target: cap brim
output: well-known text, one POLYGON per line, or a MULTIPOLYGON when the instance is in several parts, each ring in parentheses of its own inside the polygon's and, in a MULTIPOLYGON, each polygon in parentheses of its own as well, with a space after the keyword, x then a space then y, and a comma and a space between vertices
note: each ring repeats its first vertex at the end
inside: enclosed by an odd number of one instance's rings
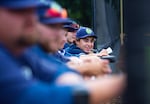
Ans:
POLYGON ((39 7, 44 5, 39 1, 35 0, 37 1, 33 0, 32 0, 24 2, 21 0, 16 2, 12 1, 11 1, 0 4, 1 7, 4 7, 10 9, 21 9, 33 7, 39 7))
POLYGON ((46 18, 42 19, 39 21, 45 24, 57 24, 62 23, 60 24, 70 23, 71 21, 67 18, 68 19, 64 18, 46 18))
POLYGON ((67 29, 68 32, 73 32, 78 30, 78 28, 74 28, 67 25, 62 26, 66 29, 67 29))
POLYGON ((77 38, 80 39, 88 37, 92 37, 97 38, 97 36, 95 35, 87 35, 77 38))

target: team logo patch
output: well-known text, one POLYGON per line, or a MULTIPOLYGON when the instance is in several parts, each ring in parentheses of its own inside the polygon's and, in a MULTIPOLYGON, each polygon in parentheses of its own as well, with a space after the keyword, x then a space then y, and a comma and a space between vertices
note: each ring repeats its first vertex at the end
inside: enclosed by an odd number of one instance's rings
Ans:
POLYGON ((86 30, 87 34, 91 34, 92 32, 92 30, 88 28, 86 28, 86 30))

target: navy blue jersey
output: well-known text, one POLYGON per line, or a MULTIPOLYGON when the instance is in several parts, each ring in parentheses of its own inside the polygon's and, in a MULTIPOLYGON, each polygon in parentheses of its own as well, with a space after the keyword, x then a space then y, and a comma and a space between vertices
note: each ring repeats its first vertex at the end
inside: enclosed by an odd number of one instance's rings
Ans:
POLYGON ((73 43, 65 43, 63 50, 64 49, 65 49, 71 46, 73 43))
MULTIPOLYGON (((59 61, 65 64, 66 63, 70 61, 71 60, 67 57, 63 55, 62 55, 60 51, 57 52, 53 54, 52 55, 59 61)), ((64 54, 65 54, 65 53, 64 52, 64 54)))
POLYGON ((74 56, 79 57, 81 55, 86 54, 88 53, 86 53, 81 49, 74 44, 69 47, 64 50, 66 51, 64 56, 71 57, 69 56, 74 56))
MULTIPOLYGON (((0 46, 0 63, 1 61, 0 68, 0 103, 3 104, 72 104, 72 93, 73 87, 65 86, 58 86, 53 83, 50 84, 50 83, 42 81, 44 78, 39 80, 39 79, 37 76, 37 74, 32 74, 32 67, 28 66, 24 66, 24 64, 10 53, 2 46, 0 46)), ((54 74, 55 77, 58 74, 54 74)))
POLYGON ((64 64, 64 63, 57 59, 53 55, 49 54, 42 49, 39 45, 37 45, 33 47, 28 49, 29 50, 26 50, 21 60, 23 60, 24 64, 25 64, 29 65, 32 69, 33 74, 37 76, 38 78, 47 82, 47 81, 50 82, 56 81, 54 80, 62 74, 67 72, 71 72, 78 73, 75 70, 71 69, 64 64))

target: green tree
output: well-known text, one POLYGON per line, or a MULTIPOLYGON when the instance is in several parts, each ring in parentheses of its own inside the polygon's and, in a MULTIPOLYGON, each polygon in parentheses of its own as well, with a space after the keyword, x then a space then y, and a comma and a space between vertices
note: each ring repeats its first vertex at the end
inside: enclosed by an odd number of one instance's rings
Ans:
POLYGON ((56 0, 61 6, 67 9, 69 17, 71 18, 81 25, 89 27, 92 27, 92 17, 93 13, 92 4, 92 0, 56 0))

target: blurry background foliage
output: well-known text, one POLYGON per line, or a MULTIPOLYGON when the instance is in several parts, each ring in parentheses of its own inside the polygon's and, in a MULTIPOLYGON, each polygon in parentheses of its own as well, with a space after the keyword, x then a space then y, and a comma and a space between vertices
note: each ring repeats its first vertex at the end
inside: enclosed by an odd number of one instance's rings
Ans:
MULTIPOLYGON (((94 0, 54 0, 57 2, 64 8, 66 8, 68 12, 68 16, 73 19, 78 23, 81 25, 89 27, 91 27, 92 29, 93 25, 93 16, 94 11, 93 7, 94 8, 93 4, 94 0)), ((118 16, 119 17, 119 13, 120 11, 118 7, 119 3, 118 0, 114 1, 115 0, 106 0, 104 1, 112 5, 113 8, 117 10, 118 16)), ((117 19, 119 20, 119 18, 117 19)))
POLYGON ((93 13, 92 0, 54 0, 57 1, 62 7, 67 9, 69 18, 71 18, 81 25, 89 27, 92 27, 92 17, 93 13))

